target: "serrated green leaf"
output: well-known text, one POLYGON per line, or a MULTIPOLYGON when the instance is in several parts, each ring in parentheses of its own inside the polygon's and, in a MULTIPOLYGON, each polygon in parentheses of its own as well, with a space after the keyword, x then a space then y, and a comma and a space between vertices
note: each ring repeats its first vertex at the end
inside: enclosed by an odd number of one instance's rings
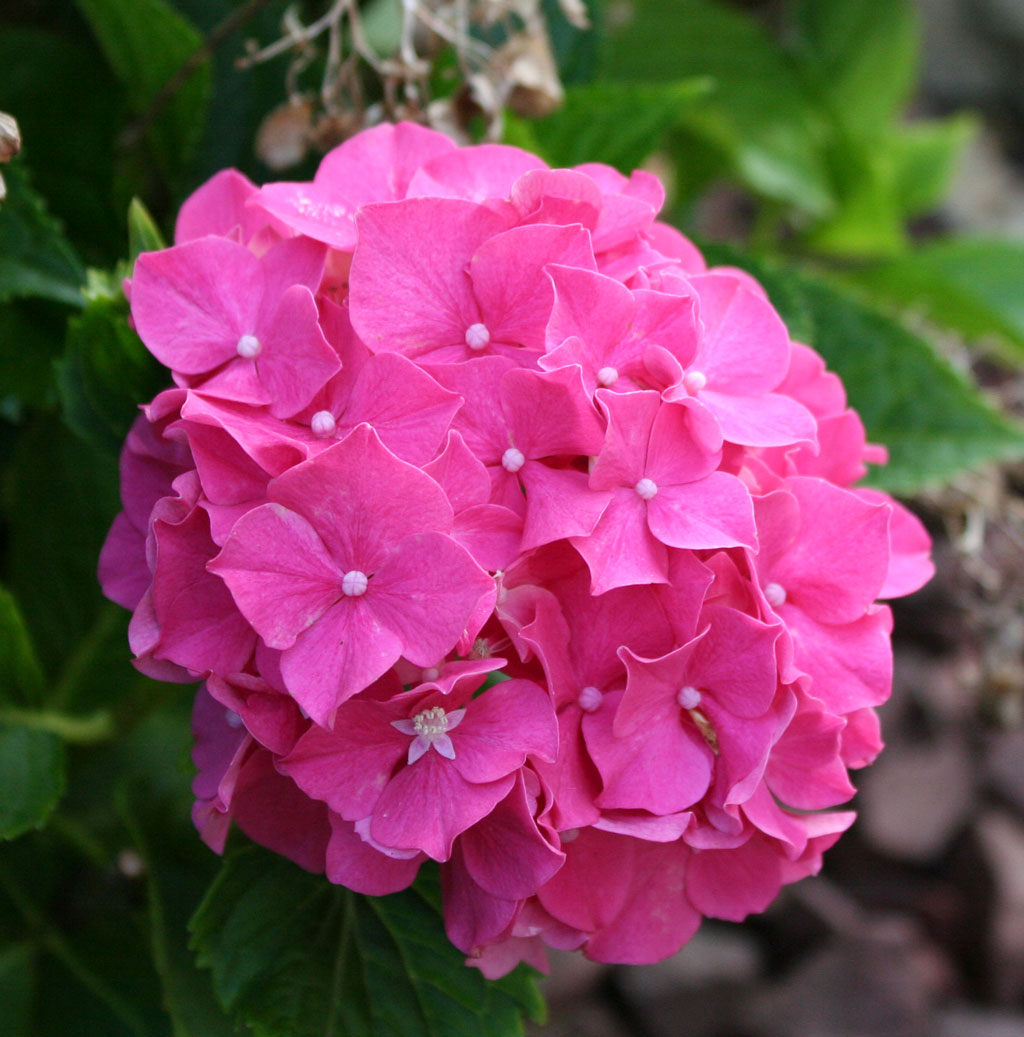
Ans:
POLYGON ((46 731, 20 726, 0 726, 0 797, 0 840, 9 840, 44 824, 63 793, 65 784, 65 755, 63 743, 56 735, 46 731))
POLYGON ((937 323, 945 325, 970 338, 998 338, 1015 359, 1024 359, 1024 243, 1006 240, 958 238, 923 247, 894 262, 847 272, 845 276, 881 299, 918 309, 937 323))
POLYGON ((884 134, 900 107, 908 98, 915 80, 918 50, 918 25, 911 2, 902 0, 791 0, 792 49, 802 72, 844 132, 858 139, 869 139, 884 134))
POLYGON ((0 587, 0 672, 4 675, 0 680, 0 700, 19 705, 35 705, 42 700, 45 683, 44 675, 22 615, 15 599, 6 589, 0 587))
POLYGON ((192 920, 193 944, 201 964, 212 969, 215 989, 224 1007, 260 1035, 287 1037, 395 1034, 464 1037, 522 1033, 520 1005, 536 1005, 520 988, 489 983, 475 970, 469 969, 444 934, 434 878, 422 877, 412 889, 384 898, 364 898, 304 872, 285 860, 253 845, 231 849, 220 873, 192 920))
POLYGON ((58 366, 58 385, 67 423, 84 438, 115 454, 119 451, 132 422, 138 413, 138 404, 150 398, 166 384, 166 373, 142 344, 138 336, 128 325, 127 308, 123 298, 111 299, 96 297, 83 313, 69 321, 66 351, 58 366))
MULTIPOLYGON (((112 69, 126 91, 130 107, 136 116, 146 116, 155 98, 203 43, 198 31, 164 0, 74 0, 88 22, 112 69)), ((165 176, 173 178, 184 169, 201 136, 210 92, 211 72, 209 58, 200 63, 158 113, 154 113, 148 133, 154 156, 165 176)))
MULTIPOLYGON (((734 173, 753 190, 769 198, 789 203, 803 212, 820 218, 831 210, 834 200, 821 153, 822 120, 807 97, 792 63, 753 17, 711 0, 675 0, 670 14, 659 0, 638 0, 629 6, 629 15, 604 42, 600 70, 604 79, 651 83, 672 81, 707 76, 715 82, 714 94, 685 111, 684 120, 691 133, 707 140, 732 159, 734 173)), ((680 165, 686 165, 686 152, 680 154, 680 165)))
POLYGON ((540 152, 551 165, 561 167, 590 162, 603 162, 628 174, 658 148, 666 132, 681 123, 686 108, 709 93, 713 84, 707 77, 657 84, 599 82, 567 89, 564 106, 547 118, 530 123, 530 129, 540 152))
POLYGON ((985 463, 1024 455, 1024 428, 988 404, 973 387, 925 342, 896 321, 837 288, 811 278, 801 278, 801 287, 815 324, 812 344, 844 381, 851 405, 859 411, 870 440, 884 444, 890 451, 890 464, 871 472, 870 483, 895 492, 911 492, 947 479, 962 469, 985 463))
POLYGON ((31 187, 26 166, 19 162, 6 169, 4 175, 7 186, 7 199, 0 207, 0 302, 22 297, 39 297, 73 305, 82 305, 80 287, 85 277, 84 270, 56 220, 49 215, 44 201, 31 187))
POLYGON ((136 197, 129 204, 128 219, 129 245, 129 262, 131 267, 140 253, 147 251, 157 251, 165 248, 166 244, 152 217, 140 199, 136 197))

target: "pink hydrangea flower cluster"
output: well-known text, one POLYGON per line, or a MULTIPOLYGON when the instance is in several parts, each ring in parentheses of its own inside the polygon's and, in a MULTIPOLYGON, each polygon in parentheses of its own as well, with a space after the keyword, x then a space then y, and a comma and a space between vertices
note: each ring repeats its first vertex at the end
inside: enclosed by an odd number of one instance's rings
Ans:
POLYGON ((706 917, 737 920, 766 907, 783 885, 817 871, 824 851, 851 822, 849 769, 870 763, 881 747, 875 709, 891 691, 890 609, 876 601, 916 590, 931 575, 928 535, 908 512, 880 492, 853 488, 869 461, 884 461, 818 354, 794 341, 757 282, 736 269, 709 269, 692 243, 656 219, 664 192, 655 176, 594 165, 556 170, 517 148, 489 145, 459 149, 443 135, 408 124, 369 129, 327 155, 312 182, 255 186, 234 170, 218 174, 183 205, 172 248, 139 256, 128 290, 136 330, 175 382, 144 408, 122 452, 123 503, 99 562, 105 593, 134 612, 129 633, 139 670, 165 680, 203 681, 194 707, 196 823, 207 844, 221 851, 231 820, 256 841, 362 894, 385 894, 407 887, 428 858, 440 863, 447 934, 490 977, 524 959, 543 969, 546 947, 580 948, 594 960, 642 964, 675 953, 706 917))

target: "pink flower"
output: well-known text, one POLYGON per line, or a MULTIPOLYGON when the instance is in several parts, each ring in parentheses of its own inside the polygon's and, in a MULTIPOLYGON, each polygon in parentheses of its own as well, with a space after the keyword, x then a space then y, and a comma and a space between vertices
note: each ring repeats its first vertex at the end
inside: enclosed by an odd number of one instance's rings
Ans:
POLYGON ((131 287, 132 318, 175 384, 144 408, 122 452, 122 504, 99 560, 104 592, 133 611, 128 637, 140 671, 164 680, 205 680, 194 704, 196 826, 218 853, 233 822, 254 840, 363 895, 383 895, 408 887, 425 861, 439 861, 447 934, 489 978, 524 960, 545 969, 545 948, 578 948, 595 960, 640 964, 676 953, 706 917, 740 919, 767 906, 783 886, 813 872, 854 815, 835 809, 853 794, 848 769, 868 765, 882 748, 876 711, 891 690, 891 612, 877 600, 915 591, 932 573, 924 526, 884 494, 854 485, 885 450, 870 444, 839 380, 812 349, 793 341, 760 284, 739 269, 709 269, 691 242, 656 219, 665 194, 655 177, 594 164, 558 171, 521 149, 496 144, 461 149, 434 131, 405 124, 360 133, 327 155, 311 183, 252 184, 233 170, 217 175, 182 206, 174 247, 139 257, 131 287))

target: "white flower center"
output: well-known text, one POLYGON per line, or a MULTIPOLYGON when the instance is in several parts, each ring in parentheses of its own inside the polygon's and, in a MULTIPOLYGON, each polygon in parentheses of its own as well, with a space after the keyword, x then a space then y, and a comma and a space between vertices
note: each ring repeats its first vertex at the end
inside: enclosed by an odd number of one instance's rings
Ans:
POLYGON ((490 343, 490 333, 487 327, 482 323, 475 323, 467 328, 465 334, 465 343, 471 350, 478 351, 483 349, 490 343))
POLYGON ((409 747, 408 763, 412 764, 432 748, 447 759, 455 759, 455 748, 449 735, 459 724, 465 715, 465 708, 447 713, 441 706, 434 706, 422 711, 411 719, 392 721, 392 726, 404 734, 413 736, 413 741, 409 747))
POLYGON ((619 379, 619 373, 615 367, 607 366, 600 369, 597 373, 597 381, 601 386, 608 387, 614 384, 619 379))
POLYGON ((421 671, 421 680, 424 682, 433 682, 440 676, 440 668, 436 667, 429 667, 421 671))
POLYGON ((657 484, 649 478, 644 477, 635 486, 636 493, 644 500, 650 500, 657 494, 658 490, 657 484))
POLYGON ((603 694, 596 686, 585 686, 580 692, 577 700, 578 704, 583 711, 587 713, 594 713, 600 706, 603 699, 603 694))
POLYGON ((705 387, 707 383, 707 378, 701 371, 691 371, 684 376, 683 382, 684 386, 689 393, 695 394, 705 387))
POLYGON ((368 586, 368 578, 366 574, 361 571, 353 570, 344 574, 342 580, 342 590, 345 595, 355 597, 363 595, 366 591, 368 586))
POLYGON ((243 722, 242 717, 235 711, 228 709, 225 712, 225 720, 229 727, 236 729, 240 728, 243 722))
POLYGON ((501 459, 501 463, 503 468, 510 473, 516 473, 522 468, 526 460, 524 454, 518 449, 514 447, 506 449, 501 459))
POLYGON ((702 697, 699 691, 693 686, 685 686, 677 693, 677 702, 683 708, 688 710, 695 709, 702 702, 702 697))
POLYGON ((769 604, 774 608, 778 608, 786 602, 787 596, 785 589, 779 584, 775 582, 770 582, 764 588, 764 595, 769 604))
POLYGON ((244 334, 239 339, 237 343, 236 349, 239 356, 245 359, 254 359, 261 354, 262 346, 260 341, 255 335, 249 334, 244 334))
POLYGON ((311 431, 319 438, 327 438, 335 433, 337 427, 335 418, 330 411, 322 410, 315 413, 311 420, 311 431))

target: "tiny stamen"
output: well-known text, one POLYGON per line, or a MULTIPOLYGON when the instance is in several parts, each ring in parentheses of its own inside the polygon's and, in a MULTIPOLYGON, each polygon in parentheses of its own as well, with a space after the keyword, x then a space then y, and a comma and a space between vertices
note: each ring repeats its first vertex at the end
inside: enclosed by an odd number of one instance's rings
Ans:
POLYGON ((705 387, 707 383, 707 377, 701 371, 691 371, 684 376, 683 385, 689 393, 695 394, 705 387))
POLYGON ((764 595, 769 604, 773 608, 778 608, 786 602, 787 596, 785 589, 779 584, 775 582, 770 582, 764 588, 764 595))
POLYGON ((600 369, 597 374, 597 381, 601 386, 608 387, 614 384, 619 379, 619 372, 615 367, 607 366, 600 369))
POLYGON ((677 693, 677 702, 683 708, 689 710, 694 709, 699 706, 702 699, 701 693, 694 686, 685 686, 677 693))

